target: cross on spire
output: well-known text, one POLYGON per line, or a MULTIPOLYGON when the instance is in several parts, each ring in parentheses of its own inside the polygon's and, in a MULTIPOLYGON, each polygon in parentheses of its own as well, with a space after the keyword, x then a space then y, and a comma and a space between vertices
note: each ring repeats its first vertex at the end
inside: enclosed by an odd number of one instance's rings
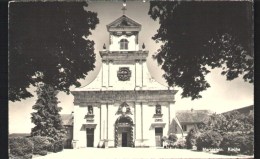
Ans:
POLYGON ((127 11, 126 6, 126 0, 123 0, 123 6, 121 10, 123 11, 123 14, 124 16, 126 9, 127 11))

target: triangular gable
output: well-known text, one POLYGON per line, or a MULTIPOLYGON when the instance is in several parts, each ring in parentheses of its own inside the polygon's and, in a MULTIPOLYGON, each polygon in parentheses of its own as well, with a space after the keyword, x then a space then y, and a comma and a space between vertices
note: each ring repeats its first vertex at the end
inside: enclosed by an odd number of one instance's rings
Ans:
POLYGON ((109 29, 114 28, 112 29, 119 28, 136 28, 136 31, 140 31, 141 29, 141 24, 140 24, 128 17, 124 15, 120 17, 114 21, 107 25, 107 27, 108 31, 112 31, 109 29))

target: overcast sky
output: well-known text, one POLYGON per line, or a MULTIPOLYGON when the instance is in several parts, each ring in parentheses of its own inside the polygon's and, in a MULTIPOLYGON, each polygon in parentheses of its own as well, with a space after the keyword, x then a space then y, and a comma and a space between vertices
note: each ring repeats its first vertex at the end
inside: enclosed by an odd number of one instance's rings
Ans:
MULTIPOLYGON (((215 112, 219 113, 251 105, 253 104, 253 99, 254 95, 253 90, 253 85, 244 82, 242 78, 239 78, 232 81, 226 81, 225 77, 220 75, 220 69, 214 69, 206 78, 212 87, 201 93, 203 98, 193 101, 189 98, 182 99, 180 95, 182 90, 180 88, 176 88, 178 92, 176 95, 176 102, 175 109, 209 109, 215 112)), ((149 55, 147 61, 147 66, 152 76, 160 83, 166 85, 165 81, 162 77, 163 72, 157 64, 151 57, 159 47, 151 38, 159 27, 158 21, 154 21, 148 16, 149 4, 147 1, 146 3, 134 1, 135 2, 127 2, 127 8, 126 15, 138 22, 142 25, 142 29, 139 35, 139 44, 145 43, 146 49, 149 50, 149 55)), ((98 2, 89 2, 88 10, 97 12, 100 22, 92 33, 91 39, 95 41, 95 53, 97 54, 96 65, 96 69, 90 73, 88 77, 84 80, 80 80, 83 86, 84 86, 91 82, 96 76, 100 69, 101 60, 98 52, 102 49, 104 42, 108 47, 108 33, 106 27, 106 25, 110 23, 122 15, 122 2, 105 2, 100 1, 98 2)), ((30 133, 31 129, 33 125, 30 118, 31 117, 32 107, 35 103, 37 97, 34 97, 17 103, 9 102, 9 133, 30 133)), ((58 96, 60 102, 59 107, 60 105, 63 109, 60 114, 70 114, 73 110, 73 96, 61 92, 58 96)), ((35 93, 36 88, 30 88, 31 92, 35 93)))

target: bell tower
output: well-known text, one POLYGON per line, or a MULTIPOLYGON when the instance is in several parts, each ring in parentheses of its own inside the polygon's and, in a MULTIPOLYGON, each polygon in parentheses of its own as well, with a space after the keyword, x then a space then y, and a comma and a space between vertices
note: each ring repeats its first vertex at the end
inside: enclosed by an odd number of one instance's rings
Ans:
MULTIPOLYGON (((124 14, 114 21, 107 25, 107 30, 109 33, 109 40, 108 49, 104 43, 103 49, 100 53, 102 60, 102 88, 112 89, 127 90, 140 89, 144 86, 143 83, 143 68, 146 63, 146 59, 148 55, 148 51, 144 50, 145 48, 144 44, 142 44, 142 49, 139 48, 139 42, 138 37, 141 30, 141 25, 124 14)), ((125 6, 122 8, 125 10, 125 6)))

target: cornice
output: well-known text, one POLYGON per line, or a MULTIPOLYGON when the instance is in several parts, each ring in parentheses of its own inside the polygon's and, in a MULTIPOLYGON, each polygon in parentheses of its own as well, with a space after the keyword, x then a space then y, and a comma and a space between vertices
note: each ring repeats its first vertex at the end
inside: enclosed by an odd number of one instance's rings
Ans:
POLYGON ((148 51, 144 51, 140 50, 141 51, 100 51, 100 55, 102 59, 103 62, 110 61, 114 63, 123 63, 121 62, 127 63, 144 62, 148 56, 148 51))
POLYGON ((174 96, 177 92, 177 90, 139 90, 137 91, 133 90, 125 91, 121 90, 123 91, 71 91, 74 96, 74 104, 77 105, 85 103, 95 103, 99 102, 100 103, 113 103, 117 101, 134 102, 132 101, 139 102, 174 102, 174 96))

